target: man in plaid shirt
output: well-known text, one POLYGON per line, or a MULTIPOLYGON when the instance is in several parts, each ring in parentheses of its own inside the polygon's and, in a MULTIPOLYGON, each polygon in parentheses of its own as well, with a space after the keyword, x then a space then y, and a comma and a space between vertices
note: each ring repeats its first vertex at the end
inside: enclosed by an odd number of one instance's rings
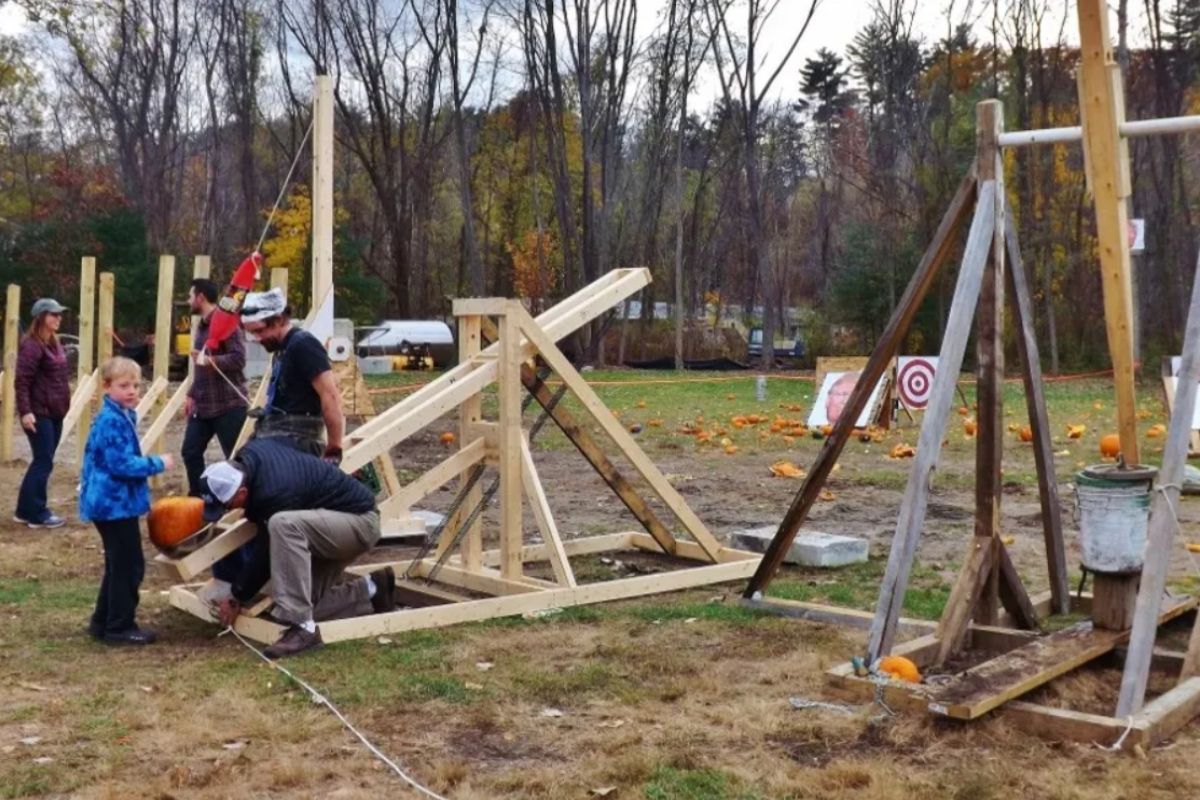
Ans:
POLYGON ((223 341, 213 353, 206 353, 203 359, 198 358, 208 338, 212 315, 216 308, 218 289, 215 283, 204 278, 192 281, 188 302, 193 313, 201 317, 192 346, 193 381, 185 403, 186 428, 181 453, 187 474, 190 494, 198 496, 201 492, 200 478, 205 468, 204 455, 214 434, 226 458, 230 456, 245 421, 248 407, 246 379, 243 372, 246 360, 244 338, 240 329, 223 341))

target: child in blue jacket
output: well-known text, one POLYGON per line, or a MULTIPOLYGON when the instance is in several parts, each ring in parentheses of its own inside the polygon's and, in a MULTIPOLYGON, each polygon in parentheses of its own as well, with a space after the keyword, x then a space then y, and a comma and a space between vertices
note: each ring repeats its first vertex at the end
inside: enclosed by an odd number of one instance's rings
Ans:
POLYGON ((79 504, 80 520, 95 523, 103 542, 105 566, 96 606, 89 625, 90 636, 106 643, 140 645, 153 643, 155 632, 136 626, 135 615, 145 567, 138 518, 149 512, 150 500, 147 478, 174 466, 171 456, 142 456, 137 433, 135 408, 140 400, 141 370, 137 363, 127 358, 117 357, 108 360, 100 369, 105 392, 102 408, 93 421, 84 454, 79 504))

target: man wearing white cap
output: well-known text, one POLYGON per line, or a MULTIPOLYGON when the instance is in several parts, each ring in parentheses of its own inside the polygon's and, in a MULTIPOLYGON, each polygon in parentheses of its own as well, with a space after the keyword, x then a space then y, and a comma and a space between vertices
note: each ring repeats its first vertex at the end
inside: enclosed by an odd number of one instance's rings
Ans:
POLYGON ((259 437, 279 437, 288 439, 298 448, 336 464, 341 462, 344 426, 340 391, 324 346, 311 334, 293 325, 290 316, 290 309, 281 289, 275 288, 265 292, 252 292, 246 296, 241 313, 242 329, 274 356, 265 407, 250 412, 259 417, 254 434, 259 437), (326 441, 322 445, 322 428, 326 441))
POLYGON ((231 596, 220 603, 217 613, 224 624, 233 625, 242 608, 271 580, 272 617, 288 626, 281 638, 263 651, 270 659, 292 655, 324 645, 315 622, 394 610, 395 574, 389 567, 343 581, 345 568, 374 545, 380 537, 380 516, 370 489, 331 464, 298 450, 278 436, 252 439, 233 460, 211 464, 200 479, 206 519, 216 521, 229 509, 241 508, 259 530, 240 574, 231 583, 231 596))

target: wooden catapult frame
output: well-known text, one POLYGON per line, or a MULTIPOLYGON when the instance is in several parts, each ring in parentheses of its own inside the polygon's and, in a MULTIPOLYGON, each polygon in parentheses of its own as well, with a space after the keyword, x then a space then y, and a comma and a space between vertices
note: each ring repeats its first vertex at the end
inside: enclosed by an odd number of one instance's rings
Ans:
MULTIPOLYGON (((412 506, 453 480, 465 486, 475 465, 493 466, 499 475, 498 549, 484 550, 483 524, 477 519, 458 537, 470 507, 483 494, 477 483, 468 493, 461 513, 452 514, 434 550, 425 558, 386 563, 396 571, 398 599, 416 607, 367 617, 321 622, 320 629, 328 642, 638 596, 746 578, 758 565, 759 555, 722 546, 554 343, 640 290, 650 281, 645 269, 614 270, 534 319, 519 301, 501 298, 457 300, 453 308, 459 320, 460 364, 350 433, 341 467, 350 473, 381 457, 390 462, 390 450, 447 414, 458 414, 458 450, 409 484, 389 489, 379 505, 384 517, 404 516, 412 506), (563 540, 555 523, 521 421, 521 393, 529 393, 646 530, 563 540), (551 369, 578 401, 589 420, 603 431, 654 494, 669 508, 689 538, 677 538, 618 470, 586 428, 555 399, 534 364, 551 369), (581 585, 575 578, 570 557, 623 550, 651 552, 675 557, 690 568, 581 585), (527 499, 543 542, 527 545, 523 538, 523 504, 527 499), (494 385, 499 398, 496 419, 482 418, 483 393, 494 385), (555 579, 539 579, 526 574, 527 564, 548 561, 555 579), (445 552, 457 538, 456 551, 445 552), (493 343, 483 348, 485 334, 493 343)), ((255 535, 254 527, 247 520, 229 519, 218 537, 183 560, 163 560, 185 581, 190 581, 255 535)), ((170 603, 203 619, 213 619, 197 583, 173 586, 170 603)), ((264 643, 275 640, 282 629, 265 619, 243 616, 236 625, 239 632, 264 643)), ((354 566, 350 571, 361 575, 386 564, 354 566)))
POLYGON ((858 673, 851 662, 827 671, 829 687, 836 694, 968 721, 997 710, 1013 724, 1040 735, 1128 747, 1150 746, 1170 736, 1200 713, 1200 614, 1195 621, 1186 653, 1154 648, 1159 627, 1197 610, 1196 599, 1171 597, 1163 591, 1177 522, 1173 504, 1178 503, 1200 368, 1200 279, 1194 282, 1175 403, 1152 504, 1143 569, 1139 575, 1096 575, 1093 594, 1070 598, 1059 501, 1028 286, 1015 229, 1007 223, 1001 148, 1084 139, 1088 175, 1096 204, 1108 336, 1113 358, 1121 449, 1129 463, 1138 464, 1134 401, 1128 246, 1125 239, 1125 201, 1130 192, 1125 136, 1200 127, 1200 118, 1148 121, 1136 129, 1122 121, 1121 75, 1110 48, 1104 7, 1100 0, 1080 0, 1082 59, 1080 77, 1083 128, 1003 134, 1001 104, 993 99, 977 106, 977 155, 835 427, 823 447, 746 590, 746 603, 788 615, 869 628, 865 663, 889 654, 907 656, 925 672, 938 669, 970 647, 983 662, 945 676, 943 683, 916 685, 858 673), (874 615, 762 597, 850 435, 852 424, 891 359, 969 214, 971 220, 936 373, 874 615), (940 621, 904 620, 899 615, 926 514, 927 502, 973 317, 976 323, 978 423, 974 534, 940 621), (1050 587, 1043 596, 1029 597, 1000 537, 1004 287, 1010 292, 1034 448, 1050 587), (1116 657, 1123 667, 1118 703, 1111 717, 1019 700, 1055 679, 1106 657, 1116 657), (1042 616, 1075 611, 1092 617, 1046 635, 1039 630, 1042 616), (1146 703, 1150 671, 1160 671, 1175 687, 1146 703), (896 645, 899 628, 919 633, 916 639, 896 645))

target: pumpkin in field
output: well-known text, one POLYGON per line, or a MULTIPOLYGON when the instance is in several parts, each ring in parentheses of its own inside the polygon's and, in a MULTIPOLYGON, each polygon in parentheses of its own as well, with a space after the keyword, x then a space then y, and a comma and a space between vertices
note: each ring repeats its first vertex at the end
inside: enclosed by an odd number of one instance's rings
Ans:
POLYGON ((879 661, 877 671, 894 679, 915 683, 919 683, 922 679, 915 663, 902 656, 886 656, 879 661))
POLYGON ((978 427, 977 422, 973 417, 967 417, 963 422, 964 435, 968 436, 972 436, 976 435, 978 427))
POLYGON ((452 432, 447 431, 441 434, 439 438, 441 443, 446 446, 450 445, 454 443, 456 439, 456 435, 452 432))
POLYGON ((1087 426, 1082 424, 1068 424, 1067 429, 1067 436, 1071 439, 1080 439, 1087 430, 1087 426))
POLYGON ((198 497, 169 496, 155 501, 152 505, 148 517, 149 538, 158 549, 169 557, 180 557, 197 549, 210 539, 214 528, 206 523, 203 517, 204 501, 198 497))
POLYGON ((1121 453, 1119 434, 1112 433, 1102 437, 1099 444, 1101 455, 1107 458, 1115 458, 1121 453))
POLYGON ((1018 432, 1018 436, 1020 441, 1025 443, 1032 442, 1033 438, 1033 433, 1030 426, 1027 425, 1020 428, 1018 432))
POLYGON ((1147 438, 1159 438, 1166 432, 1166 426, 1160 423, 1151 427, 1147 432, 1147 438))

